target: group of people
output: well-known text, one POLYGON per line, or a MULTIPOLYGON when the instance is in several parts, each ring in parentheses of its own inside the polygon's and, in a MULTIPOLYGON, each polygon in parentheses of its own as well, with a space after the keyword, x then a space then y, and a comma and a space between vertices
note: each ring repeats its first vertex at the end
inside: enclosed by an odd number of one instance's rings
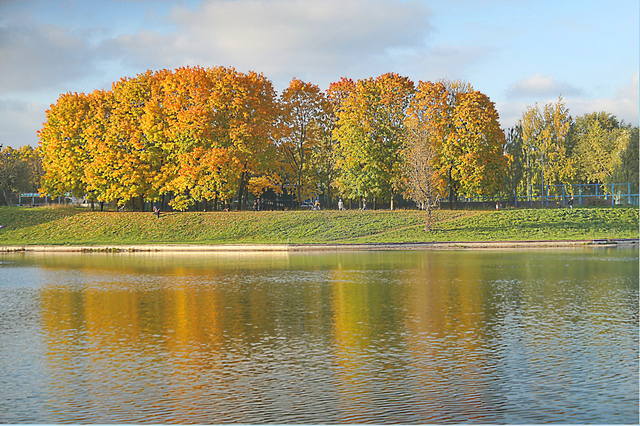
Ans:
MULTIPOLYGON (((346 209, 342 198, 339 198, 337 206, 339 211, 347 210, 346 209)), ((312 208, 314 210, 320 210, 320 204, 319 200, 315 199, 317 200, 313 203, 312 208)), ((367 208, 366 200, 363 199, 362 202, 361 210, 366 210, 367 208)))
MULTIPOLYGON (((260 199, 256 199, 254 202, 253 209, 256 211, 262 210, 261 209, 262 204, 260 199)), ((312 206, 312 210, 321 210, 320 200, 316 199, 312 206)), ((346 210, 342 198, 339 198, 337 206, 339 211, 346 210)), ((153 212, 159 219, 161 214, 160 210, 155 204, 153 207, 153 212)), ((567 202, 568 208, 573 209, 574 199, 573 195, 567 202)), ((366 200, 362 200, 362 205, 361 210, 366 210, 367 208, 366 200)), ((496 202, 495 209, 500 211, 501 207, 500 202, 496 202)), ((0 229, 4 226, 0 225, 0 229)), ((229 211, 226 208, 225 211, 229 211)))

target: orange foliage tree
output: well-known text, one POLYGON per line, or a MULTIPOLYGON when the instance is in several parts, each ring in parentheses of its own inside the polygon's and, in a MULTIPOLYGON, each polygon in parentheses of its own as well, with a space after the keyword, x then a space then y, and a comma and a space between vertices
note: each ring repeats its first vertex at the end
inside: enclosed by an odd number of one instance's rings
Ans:
POLYGON ((470 197, 477 195, 495 195, 501 190, 507 167, 507 158, 502 151, 505 143, 505 136, 499 125, 497 112, 494 105, 487 96, 477 90, 472 92, 457 94, 457 101, 452 113, 452 119, 453 129, 443 148, 443 154, 452 159, 451 178, 456 183, 460 193, 470 197))
POLYGON ((298 202, 302 201, 304 195, 317 186, 314 180, 315 174, 312 170, 316 164, 312 162, 312 156, 325 135, 323 131, 326 127, 329 119, 328 112, 328 103, 325 96, 316 85, 304 82, 298 79, 293 79, 280 97, 281 116, 280 125, 280 135, 278 145, 287 173, 293 181, 296 189, 296 198, 298 202))
POLYGON ((93 201, 108 202, 144 209, 146 203, 170 201, 172 208, 185 210, 200 202, 229 203, 237 200, 239 210, 244 208, 249 193, 260 197, 268 188, 280 194, 286 182, 294 184, 298 201, 312 192, 324 194, 330 202, 330 187, 336 187, 343 196, 359 199, 389 200, 393 209, 395 196, 404 190, 407 164, 404 155, 410 140, 429 150, 429 170, 434 170, 436 187, 440 193, 473 195, 497 193, 507 162, 501 150, 504 140, 493 103, 482 93, 473 91, 468 84, 453 82, 420 82, 416 88, 408 78, 392 73, 356 81, 344 78, 330 85, 325 94, 315 85, 294 78, 278 98, 270 80, 258 72, 243 73, 228 67, 183 67, 173 70, 150 71, 113 83, 111 90, 65 94, 46 112, 46 121, 39 133, 43 169, 42 190, 51 195, 73 194, 93 201))

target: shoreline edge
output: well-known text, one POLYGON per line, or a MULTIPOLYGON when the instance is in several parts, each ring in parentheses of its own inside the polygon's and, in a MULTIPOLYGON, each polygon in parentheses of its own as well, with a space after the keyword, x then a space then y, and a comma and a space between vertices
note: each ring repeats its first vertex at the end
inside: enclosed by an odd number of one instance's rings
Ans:
POLYGON ((353 243, 281 244, 144 244, 62 245, 12 245, 0 246, 0 253, 55 252, 72 252, 89 253, 93 252, 112 253, 157 252, 191 252, 195 253, 218 252, 302 252, 325 251, 365 251, 449 249, 491 249, 514 248, 547 248, 586 247, 600 247, 639 246, 640 240, 636 239, 604 239, 582 240, 546 240, 524 241, 457 241, 435 242, 393 243, 353 243))

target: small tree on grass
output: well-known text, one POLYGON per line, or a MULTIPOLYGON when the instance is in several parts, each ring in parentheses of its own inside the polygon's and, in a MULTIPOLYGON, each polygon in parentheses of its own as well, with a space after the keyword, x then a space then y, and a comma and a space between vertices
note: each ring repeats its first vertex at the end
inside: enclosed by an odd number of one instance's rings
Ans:
POLYGON ((430 231, 433 223, 433 210, 438 207, 440 199, 440 180, 437 173, 436 163, 437 155, 434 145, 430 139, 427 130, 421 126, 409 126, 407 134, 407 145, 404 152, 405 160, 405 195, 417 203, 419 207, 426 211, 425 231, 430 231))
POLYGON ((10 147, 3 148, 0 144, 0 191, 6 205, 10 206, 10 198, 12 193, 34 190, 33 186, 30 183, 30 173, 28 163, 21 158, 20 151, 10 147))

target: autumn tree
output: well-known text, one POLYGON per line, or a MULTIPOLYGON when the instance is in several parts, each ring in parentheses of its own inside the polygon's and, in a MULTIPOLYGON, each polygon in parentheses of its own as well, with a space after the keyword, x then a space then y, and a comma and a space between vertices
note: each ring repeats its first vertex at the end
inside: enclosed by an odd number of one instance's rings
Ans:
POLYGON ((336 114, 337 120, 333 135, 338 142, 337 153, 337 167, 340 173, 335 182, 342 193, 352 198, 390 199, 390 208, 394 208, 394 195, 399 191, 402 181, 401 169, 405 114, 414 90, 414 84, 407 78, 391 73, 374 78, 359 80, 352 91, 344 98, 336 114))
POLYGON ((456 182, 460 193, 470 197, 477 195, 495 195, 500 191, 506 171, 507 160, 503 153, 504 135, 499 125, 497 112, 494 105, 487 96, 478 91, 457 94, 457 101, 452 113, 452 119, 453 129, 443 149, 444 156, 455 159, 450 173, 451 179, 456 182))
POLYGON ((406 129, 406 145, 403 152, 404 191, 405 195, 415 202, 422 209, 426 212, 425 225, 425 230, 430 232, 433 220, 433 209, 438 206, 442 190, 441 181, 438 174, 437 161, 436 139, 429 133, 429 129, 415 115, 408 115, 406 129))
POLYGON ((434 167, 434 176, 441 191, 450 187, 451 181, 448 177, 451 169, 447 158, 442 155, 444 147, 452 128, 451 115, 453 102, 450 101, 450 96, 445 85, 441 82, 434 83, 420 81, 417 86, 415 94, 410 103, 406 121, 408 141, 416 141, 423 140, 425 144, 429 144, 431 149, 435 151, 436 155, 431 166, 434 167))
POLYGON ((113 102, 112 91, 97 90, 87 95, 88 111, 88 121, 83 133, 83 138, 85 141, 86 149, 89 154, 84 165, 84 172, 85 192, 83 195, 91 202, 92 208, 95 201, 99 201, 101 206, 104 202, 111 201, 108 196, 108 192, 109 184, 108 180, 103 178, 102 169, 105 162, 104 153, 110 152, 107 143, 107 133, 110 123, 110 119, 113 102))
POLYGON ((527 158, 527 169, 525 173, 526 179, 529 185, 547 185, 570 184, 575 174, 575 166, 571 154, 571 140, 569 135, 572 119, 561 97, 556 102, 547 104, 541 109, 537 106, 529 107, 523 115, 521 120, 523 144, 527 158))
POLYGON ((315 164, 311 161, 314 152, 321 152, 316 148, 326 135, 323 131, 327 126, 328 116, 328 103, 324 95, 317 85, 304 82, 298 79, 292 79, 289 85, 283 92, 280 98, 281 116, 278 146, 283 158, 287 173, 292 177, 295 183, 297 201, 301 203, 303 196, 316 185, 312 180, 315 175, 313 171, 315 164))
POLYGON ((441 190, 448 193, 451 206, 460 194, 471 195, 492 195, 498 192, 505 176, 507 160, 503 153, 504 138, 498 122, 498 115, 493 104, 487 96, 473 89, 468 83, 460 81, 442 81, 440 82, 419 82, 414 98, 409 109, 410 116, 423 130, 429 137, 437 155, 435 161, 436 174, 441 190))
POLYGON ((184 210, 191 206, 194 202, 213 201, 215 209, 219 203, 227 203, 232 199, 240 173, 240 165, 227 148, 215 148, 196 148, 190 152, 180 155, 178 159, 180 167, 177 176, 172 183, 172 188, 177 195, 171 200, 170 205, 177 210, 184 210))
POLYGON ((493 195, 505 188, 515 196, 524 187, 574 182, 575 177, 591 182, 638 181, 638 130, 621 124, 608 113, 588 114, 573 122, 562 100, 541 107, 529 107, 516 127, 504 134, 500 129, 496 109, 488 97, 460 81, 420 82, 417 87, 407 78, 392 73, 356 81, 344 78, 330 85, 325 95, 315 85, 294 79, 278 100, 270 80, 261 74, 224 67, 184 67, 173 70, 150 71, 115 82, 110 90, 64 94, 47 110, 38 149, 3 150, 3 178, 7 192, 38 185, 49 195, 73 194, 91 201, 110 202, 144 209, 144 203, 169 200, 175 210, 238 201, 238 208, 244 208, 249 193, 259 198, 266 190, 281 192, 285 182, 294 183, 298 201, 312 191, 330 198, 332 186, 351 199, 389 200, 393 209, 395 195, 402 193, 424 205, 448 193, 451 203, 459 196, 493 195), (26 179, 17 178, 16 170, 24 165, 26 179))
POLYGON ((276 173, 266 174, 250 178, 248 184, 248 190, 256 197, 261 197, 266 191, 270 190, 278 194, 282 194, 283 192, 282 188, 283 186, 282 178, 276 173))
POLYGON ((436 82, 419 82, 415 96, 410 107, 410 112, 421 124, 429 134, 437 153, 436 163, 437 175, 440 181, 440 186, 448 192, 450 205, 454 203, 460 188, 459 180, 455 178, 454 173, 458 160, 456 151, 450 147, 455 141, 453 114, 461 95, 471 92, 473 89, 469 83, 462 81, 450 81, 445 80, 436 82))
POLYGON ((336 126, 337 118, 337 113, 340 109, 343 102, 346 98, 355 88, 354 80, 343 77, 335 82, 331 83, 326 91, 326 101, 324 104, 325 119, 318 122, 320 125, 320 139, 313 147, 311 153, 311 162, 314 166, 312 171, 319 193, 324 194, 327 205, 331 205, 332 199, 332 189, 335 185, 335 181, 338 175, 337 162, 338 142, 334 137, 334 130, 336 126))
POLYGON ((84 131, 91 122, 90 106, 87 95, 78 93, 67 93, 60 96, 55 104, 52 104, 45 114, 46 120, 42 129, 38 131, 44 174, 42 182, 42 191, 48 195, 59 196, 68 193, 81 197, 88 191, 85 176, 85 167, 94 154, 87 147, 84 131))
POLYGON ((618 170, 620 170, 623 163, 623 154, 629 147, 631 143, 631 129, 623 127, 613 115, 603 112, 586 114, 577 118, 572 129, 572 136, 574 140, 575 147, 572 154, 577 167, 577 177, 580 181, 594 183, 610 183, 618 170))
MULTIPOLYGON (((114 84, 109 95, 110 106, 106 115, 105 130, 102 142, 97 142, 102 150, 92 159, 91 166, 87 171, 87 177, 91 184, 91 190, 95 191, 99 201, 117 202, 120 206, 130 202, 133 207, 138 199, 139 208, 143 210, 145 201, 158 200, 160 192, 157 181, 162 179, 162 164, 164 160, 162 149, 144 124, 145 118, 152 103, 153 86, 157 85, 163 73, 153 73, 149 71, 132 78, 124 78, 114 84)), ((103 94, 96 93, 96 97, 104 101, 103 94)))
POLYGON ((237 83, 229 129, 231 144, 231 154, 239 162, 241 172, 238 187, 238 208, 244 209, 247 195, 247 185, 251 177, 269 174, 276 161, 276 149, 275 130, 278 114, 275 92, 271 81, 262 74, 253 72, 243 74, 236 74, 237 83))

